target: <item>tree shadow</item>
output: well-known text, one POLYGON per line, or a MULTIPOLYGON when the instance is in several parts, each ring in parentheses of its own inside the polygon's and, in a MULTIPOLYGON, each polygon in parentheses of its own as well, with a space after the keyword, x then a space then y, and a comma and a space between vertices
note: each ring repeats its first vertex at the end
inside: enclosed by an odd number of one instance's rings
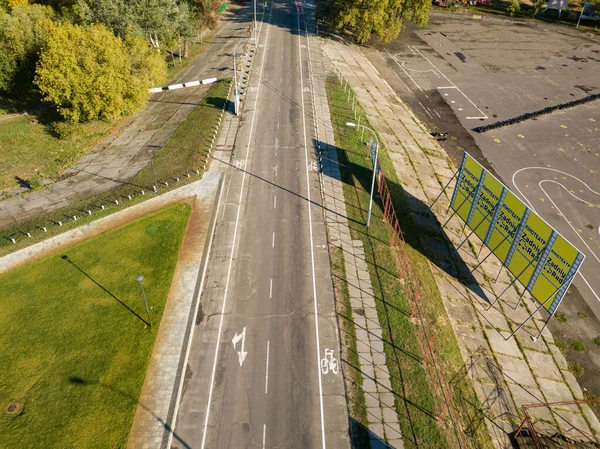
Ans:
POLYGON ((100 288, 106 293, 114 299, 126 309, 146 325, 150 326, 150 323, 149 323, 132 309, 124 302, 107 289, 88 274, 70 259, 67 255, 63 255, 60 259, 64 260, 70 264, 100 288))
POLYGON ((87 380, 79 376, 71 375, 67 378, 71 384, 81 386, 94 386, 102 388, 118 394, 124 398, 135 403, 149 413, 164 427, 165 431, 172 434, 175 439, 186 449, 191 449, 191 446, 178 435, 161 417, 157 415, 147 406, 132 395, 110 385, 94 380, 87 380))

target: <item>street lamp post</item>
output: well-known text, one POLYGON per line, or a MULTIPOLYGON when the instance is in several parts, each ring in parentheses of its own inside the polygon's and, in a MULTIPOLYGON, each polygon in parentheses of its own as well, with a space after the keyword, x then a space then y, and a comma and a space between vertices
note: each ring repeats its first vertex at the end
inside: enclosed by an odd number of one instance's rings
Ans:
POLYGON ((370 200, 368 210, 368 215, 366 225, 368 229, 370 222, 372 209, 372 205, 374 192, 375 181, 377 169, 378 161, 378 155, 379 143, 378 138, 375 132, 370 128, 366 126, 362 125, 358 125, 352 122, 347 122, 345 126, 353 127, 357 127, 366 129, 372 133, 375 138, 376 142, 375 152, 375 156, 373 164, 374 165, 373 170, 372 182, 370 194, 370 200))
POLYGON ((145 291, 143 285, 143 277, 144 276, 140 275, 136 277, 136 279, 140 284, 145 306, 147 312, 148 322, 150 326, 151 327, 152 327, 152 323, 149 310, 148 303, 146 298, 145 291))
POLYGON ((149 149, 148 152, 149 153, 151 158, 150 163, 151 161, 151 166, 153 174, 154 182, 153 188, 155 193, 157 193, 157 183, 155 171, 153 163, 153 150, 149 149))

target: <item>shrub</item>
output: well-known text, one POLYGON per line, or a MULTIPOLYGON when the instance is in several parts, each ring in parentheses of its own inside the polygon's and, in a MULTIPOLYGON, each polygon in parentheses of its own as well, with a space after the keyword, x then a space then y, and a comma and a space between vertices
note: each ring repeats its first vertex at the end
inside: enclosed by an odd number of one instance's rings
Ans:
POLYGON ((572 339, 570 342, 570 346, 577 352, 585 352, 586 348, 584 344, 582 342, 575 340, 572 339))

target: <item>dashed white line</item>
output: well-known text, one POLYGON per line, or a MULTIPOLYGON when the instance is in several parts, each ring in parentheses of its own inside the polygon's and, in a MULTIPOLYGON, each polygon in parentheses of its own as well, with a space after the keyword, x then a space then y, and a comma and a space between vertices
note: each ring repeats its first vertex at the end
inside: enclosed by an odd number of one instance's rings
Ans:
POLYGON ((272 248, 274 248, 275 238, 275 232, 273 232, 272 237, 272 248))
POLYGON ((274 206, 272 207, 276 208, 277 206, 277 199, 275 195, 274 198, 274 206))
MULTIPOLYGON (((229 263, 219 325, 217 340, 216 344, 208 399, 202 439, 201 448, 204 449, 207 435, 207 431, 215 379, 219 350, 228 292, 235 248, 235 243, 237 236, 242 200, 247 170, 243 170, 242 181, 238 203, 238 207, 235 224, 229 263)), ((247 166, 251 141, 254 128, 254 123, 258 106, 258 102, 264 65, 266 58, 268 39, 271 27, 268 27, 265 39, 265 46, 262 56, 261 66, 258 78, 258 82, 256 98, 256 106, 252 113, 252 118, 246 151, 245 162, 245 166, 247 166)), ((270 25, 272 14, 272 6, 270 9, 268 22, 270 25)))
POLYGON ((263 449, 265 449, 266 435, 266 424, 264 424, 263 427, 263 438, 262 445, 263 449))
POLYGON ((269 393, 268 392, 268 382, 269 362, 270 342, 271 341, 267 341, 267 347, 266 362, 266 366, 265 385, 265 394, 269 393))
POLYGON ((272 298, 272 279, 270 279, 270 292, 269 297, 272 298))

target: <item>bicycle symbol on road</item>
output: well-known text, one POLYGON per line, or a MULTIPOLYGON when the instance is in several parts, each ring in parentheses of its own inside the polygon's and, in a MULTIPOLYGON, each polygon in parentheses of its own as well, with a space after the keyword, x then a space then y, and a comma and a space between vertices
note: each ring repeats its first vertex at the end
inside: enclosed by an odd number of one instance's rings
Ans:
POLYGON ((331 370, 335 374, 339 374, 339 368, 337 359, 334 358, 334 350, 325 348, 325 356, 321 360, 321 369, 323 374, 327 374, 331 370))
POLYGON ((308 170, 318 172, 318 167, 317 162, 313 160, 308 166, 308 170))
POLYGON ((245 161, 243 160, 235 160, 234 164, 236 169, 242 169, 244 166, 245 161))

